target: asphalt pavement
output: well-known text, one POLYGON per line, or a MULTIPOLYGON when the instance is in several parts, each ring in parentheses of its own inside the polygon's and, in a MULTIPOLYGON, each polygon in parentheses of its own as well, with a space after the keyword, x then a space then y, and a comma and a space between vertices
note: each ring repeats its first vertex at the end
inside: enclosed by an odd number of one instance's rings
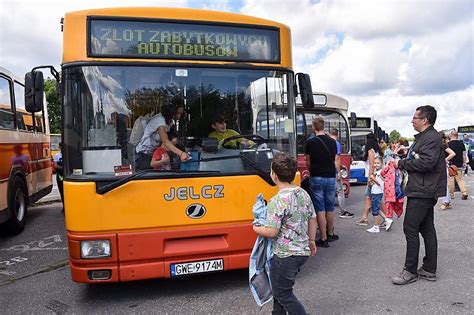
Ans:
MULTIPOLYGON (((395 221, 390 231, 382 231, 378 234, 366 233, 367 227, 355 226, 354 219, 336 219, 336 233, 341 237, 338 241, 331 243, 329 248, 319 248, 316 257, 310 258, 298 276, 295 288, 296 293, 310 314, 474 314, 474 234, 473 230, 474 192, 474 173, 464 178, 471 193, 468 200, 461 200, 459 191, 453 201, 453 210, 439 211, 439 203, 434 214, 439 244, 438 263, 438 281, 430 282, 423 280, 404 286, 394 286, 389 279, 401 271, 404 261, 406 245, 402 229, 403 218, 395 221)), ((0 297, 1 313, 57 313, 177 313, 181 314, 202 313, 206 314, 223 313, 238 314, 271 313, 271 302, 260 309, 253 301, 248 286, 248 275, 246 270, 219 273, 172 279, 166 279, 97 285, 78 284, 71 281, 67 260, 67 244, 64 227, 64 219, 60 211, 60 202, 39 204, 29 210, 28 225, 23 233, 15 237, 0 237, 0 297)), ((359 215, 363 205, 363 185, 351 188, 351 195, 347 202, 349 209, 359 215)), ((424 250, 421 242, 420 264, 424 250)))
POLYGON ((51 192, 47 195, 42 198, 36 202, 36 205, 41 205, 47 203, 56 202, 60 201, 60 196, 56 180, 56 176, 54 174, 53 177, 53 188, 51 192))

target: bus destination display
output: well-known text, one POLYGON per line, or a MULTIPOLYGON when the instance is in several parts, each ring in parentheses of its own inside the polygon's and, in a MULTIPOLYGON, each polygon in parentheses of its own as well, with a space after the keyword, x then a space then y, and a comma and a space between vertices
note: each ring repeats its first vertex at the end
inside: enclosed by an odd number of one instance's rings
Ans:
POLYGON ((461 126, 459 127, 458 128, 458 133, 474 133, 474 126, 461 126))
POLYGON ((356 122, 356 127, 359 128, 371 128, 371 119, 369 118, 361 118, 357 117, 356 122))
POLYGON ((242 61, 272 63, 280 62, 279 47, 279 34, 278 29, 254 28, 239 26, 210 25, 182 23, 149 21, 128 21, 91 18, 89 26, 89 55, 96 57, 187 59, 212 60, 242 61))

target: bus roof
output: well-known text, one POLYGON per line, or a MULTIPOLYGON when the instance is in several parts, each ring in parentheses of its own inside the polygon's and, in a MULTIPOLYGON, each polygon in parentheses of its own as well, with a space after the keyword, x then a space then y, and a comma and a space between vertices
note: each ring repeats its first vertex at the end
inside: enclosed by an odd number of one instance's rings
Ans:
MULTIPOLYGON (((349 102, 345 98, 332 94, 326 92, 318 91, 313 91, 313 96, 315 105, 315 109, 328 107, 332 109, 339 109, 347 111, 349 107, 349 102)), ((302 106, 300 96, 298 96, 297 101, 297 105, 298 107, 302 106)))
MULTIPOLYGON (((90 58, 87 54, 87 17, 94 16, 103 16, 135 19, 139 18, 168 20, 167 22, 191 21, 206 22, 210 23, 247 24, 251 27, 266 26, 275 27, 280 29, 280 44, 281 60, 279 64, 273 64, 274 67, 283 67, 291 69, 292 65, 291 46, 291 38, 289 26, 277 22, 245 15, 217 11, 182 8, 139 7, 122 7, 120 8, 109 8, 95 9, 71 12, 65 14, 64 22, 64 41, 63 64, 76 61, 97 61, 97 58, 90 58), (83 44, 78 46, 78 42, 83 44)), ((134 59, 133 62, 169 62, 169 60, 153 59, 134 59)), ((130 59, 124 58, 107 58, 107 61, 130 61, 130 59)), ((185 62, 192 63, 212 63, 209 61, 194 60, 185 62)), ((262 64, 254 63, 257 66, 262 64)))
POLYGON ((21 78, 17 76, 5 68, 1 66, 0 67, 0 73, 2 73, 16 81, 22 84, 24 84, 24 80, 21 78))
POLYGON ((290 29, 284 24, 269 20, 246 15, 226 12, 199 9, 183 8, 159 7, 117 7, 115 8, 105 8, 85 10, 70 12, 66 13, 66 16, 72 15, 87 16, 101 16, 99 15, 110 16, 136 17, 155 18, 158 16, 162 19, 167 19, 182 20, 185 15, 187 20, 206 21, 210 21, 232 23, 262 25, 260 24, 290 29))

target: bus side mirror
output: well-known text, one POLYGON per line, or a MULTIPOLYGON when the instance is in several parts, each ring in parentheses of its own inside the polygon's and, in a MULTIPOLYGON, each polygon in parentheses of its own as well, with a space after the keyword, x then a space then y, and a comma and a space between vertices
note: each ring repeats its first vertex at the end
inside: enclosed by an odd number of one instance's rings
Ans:
POLYGON ((356 128, 357 126, 357 118, 356 113, 352 112, 350 114, 350 127, 352 128, 356 128))
POLYGON ((303 107, 306 108, 314 108, 314 101, 311 83, 310 77, 308 74, 302 73, 297 73, 296 76, 298 83, 300 95, 303 107))
POLYGON ((383 135, 382 130, 380 127, 377 127, 376 135, 379 140, 381 139, 383 135))
POLYGON ((44 86, 43 73, 38 71, 28 72, 25 76, 25 108, 28 112, 33 113, 42 111, 44 104, 43 105, 44 86))
POLYGON ((56 94, 59 98, 61 95, 62 84, 58 81, 56 81, 56 94))

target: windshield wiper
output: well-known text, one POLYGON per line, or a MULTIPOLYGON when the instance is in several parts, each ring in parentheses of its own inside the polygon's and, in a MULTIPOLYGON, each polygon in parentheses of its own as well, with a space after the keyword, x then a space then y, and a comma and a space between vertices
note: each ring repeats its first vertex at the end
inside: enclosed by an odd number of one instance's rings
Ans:
POLYGON ((258 164, 253 161, 246 156, 245 155, 241 155, 241 158, 246 161, 246 164, 251 167, 256 171, 258 175, 272 186, 275 186, 275 184, 271 178, 270 173, 270 172, 265 170, 258 166, 258 164))
POLYGON ((97 194, 104 194, 129 182, 136 179, 141 177, 146 174, 151 173, 219 173, 219 171, 204 171, 194 170, 190 171, 180 170, 161 170, 147 169, 145 170, 141 170, 133 174, 119 179, 109 184, 97 188, 97 194))
MULTIPOLYGON (((141 177, 146 174, 151 173, 184 173, 188 174, 193 173, 206 173, 213 174, 220 173, 220 171, 214 171, 192 170, 161 170, 148 169, 144 170, 140 170, 133 174, 119 179, 113 182, 97 188, 97 193, 102 195, 131 181, 141 177)), ((228 156, 223 156, 219 157, 205 158, 197 160, 190 160, 186 162, 180 162, 184 165, 194 163, 213 161, 229 159, 242 158, 242 155, 232 155, 228 156)), ((265 172, 264 172, 254 165, 251 166, 259 171, 259 175, 265 178, 265 172)))

